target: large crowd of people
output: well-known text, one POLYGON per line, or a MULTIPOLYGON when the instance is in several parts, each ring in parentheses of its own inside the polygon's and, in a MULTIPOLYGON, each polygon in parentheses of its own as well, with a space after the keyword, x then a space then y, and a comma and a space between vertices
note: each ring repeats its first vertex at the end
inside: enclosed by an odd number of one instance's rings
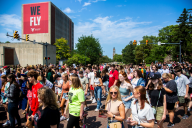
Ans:
POLYGON ((67 120, 67 128, 80 128, 85 112, 89 110, 88 100, 95 105, 95 112, 102 110, 106 110, 107 124, 107 128, 128 128, 128 125, 134 128, 142 128, 146 127, 153 128, 155 123, 159 128, 163 128, 163 124, 168 112, 169 120, 167 127, 174 126, 175 111, 179 106, 183 106, 184 111, 182 119, 188 119, 189 113, 192 109, 192 65, 188 62, 179 63, 177 62, 160 62, 147 66, 144 64, 135 65, 131 64, 125 65, 106 64, 94 65, 89 64, 85 66, 72 64, 72 66, 64 65, 55 65, 51 64, 47 65, 28 65, 24 68, 19 65, 13 66, 4 66, 0 71, 0 78, 1 99, 0 103, 5 109, 7 121, 3 124, 3 128, 8 125, 12 128, 16 126, 21 127, 21 119, 18 111, 21 109, 25 115, 26 119, 25 127, 32 128, 58 128, 61 121, 67 120), (103 99, 106 104, 102 104, 103 99))

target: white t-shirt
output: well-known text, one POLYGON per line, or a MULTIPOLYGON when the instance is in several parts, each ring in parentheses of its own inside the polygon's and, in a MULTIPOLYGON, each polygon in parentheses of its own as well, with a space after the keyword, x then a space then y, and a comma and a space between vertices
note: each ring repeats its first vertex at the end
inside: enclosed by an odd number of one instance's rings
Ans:
POLYGON ((139 79, 134 78, 131 82, 131 83, 133 87, 133 90, 137 85, 137 83, 139 79))
POLYGON ((145 101, 145 105, 144 108, 140 110, 140 106, 139 103, 136 103, 136 105, 134 100, 131 105, 132 118, 134 122, 135 121, 142 123, 148 123, 148 121, 156 119, 154 117, 154 116, 151 106, 147 103, 145 101), (138 109, 138 113, 137 111, 138 109))
POLYGON ((88 78, 91 79, 90 85, 93 85, 94 83, 94 72, 90 72, 88 75, 88 78))
POLYGON ((57 81, 57 84, 62 86, 60 87, 62 88, 57 87, 57 90, 58 94, 61 94, 62 91, 63 79, 61 79, 57 81))

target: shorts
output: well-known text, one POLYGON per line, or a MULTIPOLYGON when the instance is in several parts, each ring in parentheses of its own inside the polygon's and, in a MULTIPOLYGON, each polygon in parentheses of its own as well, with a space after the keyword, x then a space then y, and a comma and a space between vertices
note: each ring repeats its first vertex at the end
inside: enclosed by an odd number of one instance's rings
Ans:
POLYGON ((159 121, 163 119, 162 118, 164 110, 163 106, 157 107, 151 106, 156 109, 155 119, 159 121))
POLYGON ((30 108, 28 116, 31 116, 33 112, 30 108))
POLYGON ((4 107, 6 112, 8 112, 8 105, 5 103, 3 103, 3 107, 4 107))
POLYGON ((190 86, 189 88, 189 92, 187 93, 192 94, 192 88, 190 86))
POLYGON ((185 104, 185 100, 184 96, 178 96, 179 103, 183 104, 184 102, 185 104))
POLYGON ((173 110, 174 109, 175 103, 167 103, 167 110, 173 110))
POLYGON ((122 100, 126 109, 130 109, 132 100, 124 101, 126 99, 131 96, 125 96, 127 97, 122 97, 122 100))
POLYGON ((90 86, 90 90, 94 90, 93 86, 91 84, 90 86))
POLYGON ((68 100, 68 95, 67 97, 68 93, 63 93, 63 95, 62 99, 68 100))

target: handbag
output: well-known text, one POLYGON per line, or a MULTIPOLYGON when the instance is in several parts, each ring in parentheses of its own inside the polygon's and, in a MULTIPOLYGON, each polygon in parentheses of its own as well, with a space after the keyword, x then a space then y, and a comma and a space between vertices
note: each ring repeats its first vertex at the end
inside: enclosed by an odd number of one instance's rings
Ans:
MULTIPOLYGON (((122 126, 121 122, 114 120, 111 122, 109 122, 109 127, 112 128, 122 128, 122 126), (113 122, 114 121, 116 122, 113 122)), ((109 105, 108 107, 108 111, 110 111, 109 105)), ((110 108, 111 106, 111 100, 110 102, 110 108)))
POLYGON ((156 106, 155 107, 154 109, 152 106, 152 110, 155 116, 156 113, 156 108, 157 108, 160 97, 161 93, 161 91, 160 89, 159 95, 156 106))

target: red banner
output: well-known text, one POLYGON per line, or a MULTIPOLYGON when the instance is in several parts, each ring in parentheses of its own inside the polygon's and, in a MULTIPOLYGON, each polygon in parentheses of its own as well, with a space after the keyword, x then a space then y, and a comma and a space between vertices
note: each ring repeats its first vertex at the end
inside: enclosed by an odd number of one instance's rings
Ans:
POLYGON ((29 34, 44 33, 48 33, 48 20, 49 2, 44 2, 42 3, 26 4, 23 5, 23 34, 29 34))

